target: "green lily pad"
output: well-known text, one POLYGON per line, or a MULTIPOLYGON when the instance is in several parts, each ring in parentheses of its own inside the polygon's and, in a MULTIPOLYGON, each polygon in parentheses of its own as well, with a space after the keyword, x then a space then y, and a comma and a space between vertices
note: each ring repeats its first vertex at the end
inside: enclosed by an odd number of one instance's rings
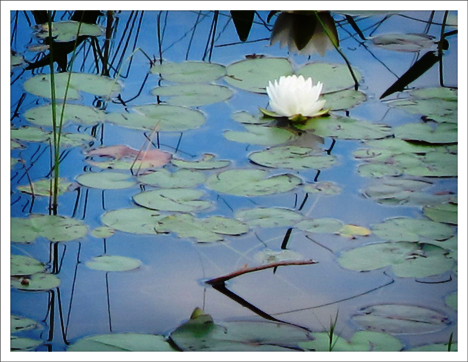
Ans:
POLYGON ((77 176, 76 181, 83 186, 90 188, 101 189, 122 189, 129 188, 135 185, 136 182, 131 175, 121 173, 109 172, 87 172, 77 176))
POLYGON ((335 233, 339 231, 344 225, 342 221, 330 218, 316 218, 314 219, 307 219, 302 221, 295 225, 295 227, 300 229, 304 231, 315 233, 335 233))
POLYGON ((445 328, 449 323, 448 318, 439 312, 426 308, 410 305, 388 304, 380 304, 371 306, 361 309, 359 314, 352 317, 353 321, 368 330, 377 331, 393 334, 417 334, 433 332, 445 328))
POLYGON ((152 74, 160 74, 163 79, 173 82, 184 83, 207 82, 215 80, 225 75, 226 73, 226 69, 222 64, 187 61, 180 63, 171 63, 155 64, 151 67, 150 72, 152 74))
MULTIPOLYGON (((298 76, 302 74, 305 78, 310 77, 313 79, 313 83, 322 82, 323 84, 323 93, 329 93, 353 87, 355 84, 349 69, 346 65, 340 64, 318 63, 310 63, 299 69, 296 73, 298 76)), ((353 71, 358 82, 360 82, 362 78, 361 74, 357 69, 353 68, 353 71)))
POLYGON ((140 260, 132 258, 120 256, 112 255, 103 255, 92 258, 90 261, 86 261, 86 266, 91 269, 104 271, 108 272, 113 271, 128 271, 136 269, 140 267, 142 263, 140 260))
POLYGON ((244 124, 264 124, 269 123, 273 121, 273 119, 263 117, 263 115, 254 116, 249 113, 244 111, 239 111, 241 112, 236 112, 231 115, 231 118, 237 122, 244 124))
POLYGON ((367 97, 365 94, 359 91, 347 89, 347 90, 340 91, 329 93, 323 95, 322 99, 326 100, 326 107, 332 111, 343 110, 347 110, 365 101, 367 97))
POLYGON ((68 347, 67 351, 72 352, 76 352, 80 351, 89 352, 99 351, 106 352, 117 352, 132 351, 137 352, 152 351, 167 352, 174 351, 174 348, 169 344, 164 336, 151 334, 129 333, 113 333, 111 334, 105 334, 86 337, 78 340, 68 347))
POLYGON ((37 260, 33 258, 21 255, 11 255, 10 272, 12 276, 20 276, 31 275, 36 273, 43 272, 45 268, 44 264, 37 260))
MULTIPOLYGON (((93 126, 104 121, 105 117, 105 113, 97 108, 74 104, 66 104, 63 119, 63 126, 69 121, 80 125, 93 126)), ((24 114, 26 120, 34 124, 41 126, 53 126, 52 117, 52 104, 47 104, 37 107, 28 109, 24 114)), ((56 111, 56 124, 59 126, 63 107, 63 104, 57 104, 56 111)))
POLYGON ((458 159, 457 155, 448 153, 438 152, 429 152, 425 155, 407 154, 403 154, 393 157, 393 161, 398 168, 405 174, 414 176, 437 177, 454 177, 458 175, 458 159))
POLYGON ((292 64, 285 58, 272 58, 264 57, 262 58, 248 59, 232 64, 227 67, 227 74, 224 79, 227 83, 243 90, 258 93, 266 93, 266 87, 269 81, 273 81, 281 77, 293 74, 292 64))
MULTIPOLYGON (((79 92, 82 91, 98 96, 109 97, 120 92, 121 90, 121 84, 116 80, 106 77, 93 74, 79 73, 71 73, 70 81, 68 84, 69 73, 65 72, 63 73, 58 73, 54 75, 55 87, 55 95, 56 99, 64 99, 67 88, 67 99, 79 99, 80 95, 79 92)), ((51 99, 51 95, 50 74, 40 74, 30 78, 24 82, 24 89, 28 92, 38 96, 51 99)))
POLYGON ((291 132, 289 130, 277 127, 268 127, 257 125, 245 125, 247 132, 242 131, 238 131, 228 130, 223 133, 224 137, 229 140, 236 142, 267 146, 283 144, 297 137, 291 132))
POLYGON ((60 279, 56 275, 45 273, 35 273, 28 278, 20 277, 11 277, 11 286, 17 289, 25 291, 44 291, 54 289, 60 285, 60 279))
POLYGON ((363 177, 381 178, 388 176, 399 176, 404 172, 400 168, 389 165, 382 163, 365 163, 367 164, 362 164, 358 166, 358 173, 363 177))
POLYGON ((227 160, 215 160, 216 156, 212 154, 204 154, 201 160, 193 161, 189 161, 178 159, 173 158, 171 161, 172 164, 180 168, 195 169, 202 170, 206 170, 217 169, 226 167, 230 165, 231 161, 227 160))
POLYGON ((91 231, 91 235, 97 238, 107 238, 113 235, 114 235, 116 230, 112 228, 104 226, 103 226, 95 228, 91 231))
POLYGON ((126 208, 109 211, 101 216, 101 221, 107 226, 116 230, 130 233, 141 234, 156 234, 160 231, 158 229, 159 225, 158 222, 166 216, 156 211, 143 208, 126 208))
POLYGON ((178 84, 180 85, 165 86, 154 88, 151 93, 156 96, 166 96, 170 97, 167 101, 168 104, 179 106, 198 106, 207 105, 227 100, 233 95, 233 91, 228 87, 210 84, 178 84))
POLYGON ((371 38, 373 45, 389 50, 407 52, 418 52, 424 50, 431 49, 437 49, 437 44, 435 38, 431 36, 424 34, 402 33, 388 33, 384 34, 380 34, 376 36, 371 38))
POLYGON ((262 264, 267 264, 279 262, 289 261, 293 261, 302 260, 303 256, 296 252, 289 250, 285 250, 277 251, 269 249, 265 249, 254 255, 255 260, 262 264))
POLYGON ((404 140, 419 141, 435 144, 457 143, 457 124, 441 123, 434 128, 429 124, 417 123, 409 123, 394 128, 395 137, 400 138, 404 140))
POLYGON ((134 202, 140 206, 155 210, 182 212, 195 212, 207 209, 211 206, 211 201, 201 200, 200 199, 205 193, 200 190, 186 189, 180 188, 178 189, 161 189, 141 192, 133 197, 134 202))
POLYGON ((457 89, 453 88, 441 87, 435 87, 433 88, 426 88, 416 89, 410 92, 411 96, 422 99, 428 99, 432 98, 443 99, 448 101, 452 101, 456 102, 458 99, 458 93, 457 89))
POLYGON ((456 310, 458 309, 458 293, 456 292, 454 293, 452 293, 447 296, 446 295, 445 301, 446 305, 450 307, 451 309, 456 310))
POLYGON ((424 206, 423 209, 424 214, 429 218, 434 221, 442 223, 446 223, 456 225, 458 224, 458 208, 456 204, 450 203, 441 204, 430 206, 424 206))
POLYGON ((34 127, 24 126, 17 129, 11 129, 11 138, 17 140, 32 142, 43 142, 47 141, 50 137, 50 133, 45 131, 40 128, 34 127))
POLYGON ((211 189, 226 194, 241 196, 262 196, 291 191, 297 186, 301 184, 302 180, 298 177, 291 174, 284 174, 267 177, 268 172, 263 170, 239 169, 241 170, 227 170, 211 176, 207 179, 206 186, 211 189))
MULTIPOLYGON (((403 345, 399 339, 389 334, 371 331, 356 331, 349 342, 341 336, 333 335, 332 342, 332 352, 347 351, 399 351, 402 349, 403 345)), ((314 340, 300 343, 299 345, 302 349, 322 352, 328 352, 330 347, 330 339, 329 334, 325 332, 313 333, 314 340)))
MULTIPOLYGON (((104 31, 102 27, 98 25, 94 24, 81 23, 77 21, 73 21, 69 20, 71 21, 51 22, 52 30, 52 36, 55 42, 70 42, 75 40, 79 36, 90 36, 97 37, 103 35, 104 31)), ((46 24, 38 24, 33 26, 34 35, 38 38, 44 39, 49 37, 49 24, 45 23, 46 24)))
POLYGON ((10 58, 10 65, 11 69, 24 65, 26 63, 23 56, 21 54, 11 51, 10 58))
POLYGON ((422 278, 440 274, 449 270, 454 266, 454 261, 445 256, 446 252, 444 249, 430 244, 424 244, 420 245, 416 243, 404 242, 389 242, 381 243, 371 244, 344 252, 338 259, 338 263, 344 268, 357 271, 367 271, 374 270, 390 266, 397 277, 410 278, 422 278))
POLYGON ((401 241, 416 242, 420 241, 424 242, 424 238, 428 239, 442 241, 451 237, 454 233, 451 227, 444 224, 428 220, 399 217, 388 219, 382 223, 372 225, 373 232, 382 239, 390 241, 401 241))
POLYGON ((25 337, 11 336, 10 345, 11 351, 28 351, 32 350, 42 344, 43 342, 42 340, 38 340, 25 337))
POLYGON ((15 333, 28 330, 36 329, 41 327, 40 323, 32 319, 28 318, 21 317, 16 315, 11 315, 11 322, 10 327, 11 333, 15 333))
POLYGON ((177 233, 180 238, 195 238, 199 242, 212 242, 224 240, 224 235, 229 235, 236 236, 246 233, 249 229, 248 225, 245 224, 238 220, 218 216, 214 216, 204 219, 196 218, 188 214, 173 214, 159 221, 159 227, 161 231, 177 233))
POLYGON ((20 149, 24 149, 25 147, 20 143, 13 140, 11 140, 10 143, 10 150, 20 149))
POLYGON ((182 169, 172 173, 164 169, 162 169, 143 175, 137 177, 138 181, 148 185, 157 186, 161 188, 187 188, 194 187, 199 184, 204 182, 206 178, 204 174, 198 171, 193 171, 186 169, 182 169))
POLYGON ((422 115, 432 120, 442 123, 457 123, 458 114, 457 109, 457 102, 455 101, 437 97, 432 98, 424 98, 420 99, 416 98, 401 99, 390 102, 389 105, 413 114, 422 115))
POLYGON ((357 120, 346 117, 331 115, 326 117, 319 117, 307 120, 304 124, 297 125, 296 127, 300 129, 309 131, 321 137, 331 137, 341 139, 349 139, 362 140, 379 139, 387 137, 392 134, 390 127, 386 125, 357 120))
POLYGON ((337 195, 341 193, 342 189, 335 182, 329 181, 321 181, 310 184, 306 184, 303 189, 305 192, 323 195, 337 195))
POLYGON ((297 170, 310 169, 316 169, 320 170, 332 167, 337 161, 335 156, 331 155, 327 155, 310 148, 294 146, 284 146, 282 147, 276 147, 267 149, 267 150, 255 152, 249 155, 250 160, 255 163, 266 167, 292 169, 297 170))
POLYGON ((205 123, 205 117, 202 112, 178 106, 159 104, 151 104, 149 105, 133 107, 134 113, 107 113, 107 120, 111 123, 128 128, 148 131, 173 132, 180 132, 197 128, 205 123))
POLYGON ((252 209, 241 210, 235 213, 235 217, 253 227, 257 226, 260 227, 278 227, 291 226, 303 219, 303 215, 295 211, 289 209, 281 208, 256 208, 252 209))
POLYGON ((398 138, 384 138, 386 139, 369 140, 364 143, 369 146, 373 149, 384 150, 389 150, 392 154, 411 153, 427 153, 431 151, 436 151, 439 146, 438 145, 422 144, 417 144, 408 142, 398 138))
MULTIPOLYGON (((51 196, 52 194, 51 190, 55 183, 55 179, 44 179, 35 181, 30 184, 17 186, 17 189, 22 192, 36 196, 51 196)), ((58 185, 58 190, 57 194, 61 195, 70 190, 72 183, 68 181, 64 178, 59 178, 58 185)))

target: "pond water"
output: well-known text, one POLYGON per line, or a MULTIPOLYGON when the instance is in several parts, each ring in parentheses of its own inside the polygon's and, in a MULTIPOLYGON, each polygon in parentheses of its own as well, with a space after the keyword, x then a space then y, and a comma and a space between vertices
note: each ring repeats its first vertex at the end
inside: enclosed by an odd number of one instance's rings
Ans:
MULTIPOLYGON (((49 68, 48 49, 42 48, 48 33, 46 12, 11 12, 11 48, 15 53, 11 73, 11 157, 12 349, 37 351, 116 350, 282 350, 329 351, 329 332, 333 331, 332 350, 457 350, 457 12, 328 13, 286 14, 266 11, 233 13, 226 11, 125 11, 83 15, 86 22, 74 53, 77 28, 55 28, 54 66, 58 104, 69 79, 59 68, 71 70, 61 145, 58 153, 62 192, 55 207, 50 192, 54 161, 49 68), (258 107, 268 108, 267 82, 295 73, 323 82, 329 115, 293 124, 263 116, 258 107), (298 44, 306 45, 312 33, 310 24, 338 36, 340 52, 330 44, 324 53, 299 54, 276 43, 270 47, 270 37, 283 24, 298 44), (206 282, 235 272, 241 274, 225 281, 206 282), (43 191, 35 182, 46 179, 43 191)), ((81 19, 82 12, 53 12, 54 23, 81 19)), ((311 39, 319 49, 317 38, 329 39, 321 29, 311 39)))

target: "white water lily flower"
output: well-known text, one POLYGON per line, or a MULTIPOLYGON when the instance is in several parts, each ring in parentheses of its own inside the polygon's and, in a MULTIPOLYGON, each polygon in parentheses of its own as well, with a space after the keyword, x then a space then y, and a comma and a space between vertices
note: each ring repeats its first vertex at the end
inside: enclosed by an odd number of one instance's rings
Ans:
POLYGON ((269 104, 276 116, 288 117, 292 120, 302 120, 306 118, 316 117, 325 114, 329 110, 323 110, 326 100, 319 100, 323 85, 320 81, 314 86, 311 77, 306 79, 302 76, 290 75, 292 76, 283 76, 273 82, 270 81, 266 89, 268 95, 270 99, 269 104))

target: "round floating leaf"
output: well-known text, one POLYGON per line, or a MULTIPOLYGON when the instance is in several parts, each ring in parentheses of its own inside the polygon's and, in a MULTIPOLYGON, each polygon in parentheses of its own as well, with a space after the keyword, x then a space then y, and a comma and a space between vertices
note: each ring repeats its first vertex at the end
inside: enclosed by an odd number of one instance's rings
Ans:
MULTIPOLYGON (((340 64, 316 63, 310 63, 299 69, 296 73, 298 75, 302 75, 305 77, 312 77, 314 85, 319 81, 323 83, 323 93, 329 93, 349 88, 355 85, 355 83, 349 69, 346 65, 340 64)), ((362 78, 361 74, 353 67, 353 72, 358 82, 360 82, 362 78)))
MULTIPOLYGON (((17 189, 22 192, 36 196, 51 196, 53 188, 55 183, 55 179, 44 179, 42 180, 35 181, 30 184, 17 186, 17 189)), ((72 183, 67 181, 65 178, 59 178, 57 195, 61 195, 68 191, 72 183)))
POLYGON ((283 76, 291 75, 293 71, 291 63, 285 58, 265 58, 246 59, 236 63, 234 63, 227 67, 227 76, 224 78, 227 83, 241 89, 252 92, 259 93, 266 93, 266 87, 269 81, 273 81, 283 76))
POLYGON ((393 161, 398 168, 402 170, 403 173, 414 176, 439 177, 456 177, 458 174, 458 168, 457 166, 458 158, 456 154, 445 153, 441 152, 430 152, 424 155, 408 154, 403 154, 393 157, 393 161))
MULTIPOLYGON (((63 126, 69 121, 80 125, 91 126, 104 122, 105 117, 105 113, 97 108, 74 104, 66 104, 63 119, 63 126)), ((24 113, 24 116, 27 121, 40 126, 53 126, 52 115, 52 104, 47 104, 35 108, 31 108, 24 113)), ((61 115, 62 115, 63 104, 57 104, 56 111, 56 121, 57 125, 60 124, 61 115)))
MULTIPOLYGON (((67 147, 72 147, 90 145, 90 144, 95 142, 95 138, 89 135, 82 133, 62 133, 60 142, 60 146, 64 148, 67 147)), ((51 138, 53 137, 51 133, 51 138)))
POLYGON ((104 271, 108 272, 113 271, 128 271, 136 269, 140 267, 142 263, 140 260, 132 258, 120 256, 112 255, 103 255, 92 258, 92 260, 86 262, 86 266, 91 269, 104 271))
POLYGON ((36 273, 43 272, 45 268, 44 264, 37 260, 33 258, 21 255, 11 255, 11 260, 10 264, 11 276, 20 276, 31 275, 36 273))
POLYGON ((141 192, 133 197, 135 203, 146 208, 157 210, 183 212, 197 212, 208 208, 212 205, 210 201, 200 200, 198 199, 204 195, 204 192, 199 190, 187 189, 178 188, 180 189, 161 189, 141 192))
POLYGON ((40 327, 40 323, 36 321, 29 318, 26 318, 14 315, 11 315, 11 323, 10 325, 11 329, 11 333, 15 333, 28 330, 36 329, 40 327))
MULTIPOLYGON (((121 91, 121 84, 116 80, 106 77, 93 74, 77 73, 71 73, 70 82, 68 84, 69 75, 70 73, 65 72, 63 73, 57 73, 54 75, 55 87, 55 95, 56 99, 65 99, 65 93, 67 90, 67 99, 78 99, 80 96, 78 91, 83 91, 97 96, 108 97, 121 91)), ((24 89, 28 92, 41 97, 51 98, 50 74, 40 74, 28 79, 24 83, 24 89)))
POLYGON ((247 124, 263 124, 272 122, 274 120, 271 118, 266 118, 262 116, 264 115, 254 116, 247 112, 243 111, 239 112, 236 112, 231 115, 231 118, 236 121, 240 123, 247 124))
POLYGON ((10 345, 11 351, 27 351, 32 350, 42 344, 43 342, 42 340, 38 340, 25 337, 11 336, 11 340, 10 345))
POLYGON ((139 106, 132 108, 137 113, 111 113, 107 114, 107 120, 114 124, 129 128, 143 130, 175 132, 180 132, 197 128, 205 123, 205 116, 201 112, 182 107, 170 105, 158 104, 149 104, 151 105, 139 106))
POLYGON ((43 273, 35 273, 28 278, 20 277, 22 278, 15 277, 11 278, 11 286, 17 289, 27 291, 42 291, 54 289, 60 285, 60 279, 56 276, 51 274, 43 273))
POLYGON ((443 99, 448 101, 452 101, 456 102, 458 99, 458 94, 457 89, 453 88, 441 87, 436 87, 434 88, 428 88, 416 89, 410 92, 411 96, 422 99, 428 99, 432 98, 443 99))
POLYGON ((194 169, 205 170, 217 169, 226 167, 232 162, 228 160, 216 160, 215 158, 216 156, 212 154, 204 154, 202 159, 197 161, 188 161, 180 159, 172 159, 171 162, 174 165, 180 168, 194 169))
POLYGON ((172 97, 167 100, 168 104, 179 106, 199 106, 211 104, 224 101, 228 99, 233 95, 233 91, 227 87, 209 84, 183 84, 181 85, 177 85, 158 87, 153 89, 152 94, 156 96, 167 96, 172 97))
POLYGON ((68 347, 67 351, 72 352, 84 351, 89 352, 99 351, 106 352, 116 352, 133 351, 137 352, 150 351, 164 351, 168 352, 174 350, 164 336, 150 334, 128 333, 115 333, 111 334, 95 335, 80 339, 68 347))
POLYGON ((270 249, 266 249, 254 255, 255 260, 262 264, 267 264, 286 261, 292 261, 299 260, 303 259, 302 255, 296 252, 290 250, 286 250, 276 251, 270 249))
POLYGON ((195 218, 191 215, 187 214, 177 214, 166 217, 160 221, 160 230, 177 233, 180 238, 194 238, 199 242, 208 242, 223 241, 223 235, 240 235, 245 233, 250 229, 247 225, 235 219, 230 219, 217 216, 213 216, 206 219, 201 219, 195 218))
POLYGON ((304 186, 303 190, 306 192, 311 193, 317 193, 321 195, 336 195, 341 193, 342 189, 335 182, 327 181, 320 181, 312 184, 308 184, 304 186))
POLYGON ((48 140, 50 136, 50 133, 46 132, 40 128, 34 127, 24 126, 17 129, 11 129, 11 133, 10 135, 12 139, 31 142, 43 142, 48 140))
POLYGON ((76 181, 82 185, 89 188, 102 189, 123 189, 128 188, 134 186, 136 182, 131 175, 119 173, 109 172, 87 172, 76 177, 76 181))
POLYGON ((276 147, 250 154, 249 159, 255 163, 267 167, 292 169, 297 170, 308 169, 310 168, 319 170, 329 168, 336 163, 336 157, 331 155, 326 155, 310 148, 294 146, 285 146, 281 147, 276 147))
POLYGON ((454 234, 452 228, 444 224, 428 220, 399 217, 388 219, 382 223, 372 225, 372 230, 376 235, 385 240, 392 241, 401 241, 416 242, 420 241, 424 242, 424 238, 441 241, 448 239, 454 234))
POLYGON ((456 310, 458 309, 458 293, 456 292, 448 295, 445 299, 445 301, 446 305, 450 307, 451 309, 456 310))
POLYGON ((295 138, 296 137, 293 133, 288 130, 282 128, 274 127, 268 127, 256 125, 244 125, 248 132, 228 130, 223 133, 225 138, 231 141, 243 143, 247 143, 267 146, 283 144, 295 138))
POLYGON ((169 81, 181 83, 185 83, 206 82, 215 80, 225 75, 226 73, 226 68, 221 64, 198 62, 187 61, 180 63, 170 63, 156 64, 151 67, 150 73, 155 74, 161 74, 162 78, 169 81))
POLYGON ((383 150, 387 150, 391 151, 391 154, 412 153, 426 153, 431 151, 435 151, 439 146, 435 145, 417 144, 408 142, 398 138, 385 138, 387 139, 372 140, 366 141, 365 144, 379 151, 383 150))
POLYGON ((434 129, 430 124, 416 123, 409 123, 394 128, 395 137, 406 140, 427 142, 432 144, 436 144, 457 143, 457 124, 443 123, 439 124, 434 129))
POLYGON ((97 238, 107 238, 115 234, 115 229, 109 227, 101 226, 103 227, 98 227, 91 231, 91 235, 97 238))
POLYGON ((397 33, 389 33, 387 34, 381 34, 371 38, 373 44, 379 47, 389 50, 407 52, 416 52, 433 48, 435 49, 437 48, 437 44, 434 37, 425 34, 397 33))
POLYGON ((378 269, 385 267, 392 267, 394 274, 399 277, 410 278, 422 278, 440 274, 449 270, 454 266, 454 261, 445 256, 446 252, 445 250, 436 246, 427 244, 420 245, 416 243, 400 242, 392 242, 388 243, 380 243, 368 245, 344 252, 338 259, 338 263, 344 268, 357 271, 368 271, 378 269))
POLYGON ((346 224, 338 231, 339 235, 353 239, 354 239, 358 236, 367 236, 371 234, 370 230, 364 227, 350 224, 346 224))
POLYGON ((184 169, 171 173, 166 170, 162 169, 137 177, 138 181, 148 185, 157 186, 161 188, 187 188, 194 187, 199 184, 205 182, 205 175, 200 172, 184 169))
POLYGON ((163 215, 156 211, 142 208, 127 208, 125 209, 120 209, 109 211, 102 215, 101 220, 104 224, 113 229, 125 232, 139 234, 156 234, 159 232, 158 227, 158 222, 167 215, 163 215))
POLYGON ((21 243, 30 243, 34 241, 38 235, 39 227, 35 225, 34 219, 26 218, 20 218, 12 217, 10 220, 11 230, 11 234, 10 234, 12 242, 21 243))
POLYGON ((21 54, 15 53, 12 51, 11 50, 10 59, 10 65, 11 69, 24 65, 26 63, 23 56, 21 54))
POLYGON ((326 100, 326 108, 331 108, 329 109, 333 111, 340 110, 347 110, 365 101, 366 99, 366 95, 360 91, 352 90, 337 91, 339 92, 328 93, 323 95, 322 99, 326 100))
POLYGON ((378 124, 365 121, 361 121, 345 117, 330 115, 331 116, 313 118, 308 120, 303 124, 297 126, 297 128, 310 131, 319 136, 324 137, 332 137, 340 139, 349 139, 362 140, 379 139, 387 137, 392 134, 391 129, 389 126, 382 124, 378 124))
POLYGON ((295 225, 295 227, 308 232, 317 233, 335 233, 339 231, 344 225, 342 221, 334 219, 328 218, 317 218, 315 219, 310 219, 304 220, 295 225))
POLYGON ((427 206, 423 207, 423 211, 426 216, 434 221, 438 222, 451 224, 456 225, 458 224, 458 214, 457 210, 458 208, 456 204, 450 203, 442 204, 431 206, 427 206))
POLYGON ((377 163, 367 163, 359 165, 358 169, 358 173, 363 177, 381 178, 388 176, 399 176, 403 173, 401 169, 390 165, 377 163))
POLYGON ((278 227, 291 226, 302 220, 303 216, 299 213, 295 211, 287 209, 281 208, 257 208, 253 209, 242 210, 235 213, 235 217, 253 227, 255 226, 264 227, 278 227))
POLYGON ((223 193, 240 196, 260 196, 286 192, 290 191, 302 183, 302 180, 296 176, 289 174, 278 175, 267 177, 268 172, 263 170, 252 170, 243 169, 239 170, 229 170, 210 176, 207 180, 206 185, 211 189, 223 193))
MULTIPOLYGON (((74 40, 79 36, 91 36, 95 37, 100 36, 104 34, 103 28, 98 25, 94 24, 81 23, 77 21, 63 21, 59 22, 55 22, 51 23, 52 29, 52 36, 55 42, 70 42, 74 40)), ((49 24, 45 23, 46 24, 38 24, 33 26, 34 35, 38 38, 45 39, 49 37, 49 24)))
POLYGON ((51 241, 58 242, 75 240, 83 237, 87 234, 88 230, 87 226, 81 220, 55 215, 33 215, 33 219, 36 219, 39 225, 40 231, 40 235, 51 241))
POLYGON ((360 314, 354 316, 352 320, 368 330, 377 331, 394 334, 414 334, 427 333, 437 331, 447 327, 449 321, 447 317, 440 313, 430 309, 417 306, 393 304, 384 304, 380 305, 375 305, 364 308, 360 310, 360 314))
POLYGON ((438 122, 457 123, 457 102, 452 100, 447 100, 443 98, 431 98, 425 99, 412 98, 408 99, 401 99, 393 101, 388 104, 392 107, 396 107, 413 114, 421 115, 438 122))

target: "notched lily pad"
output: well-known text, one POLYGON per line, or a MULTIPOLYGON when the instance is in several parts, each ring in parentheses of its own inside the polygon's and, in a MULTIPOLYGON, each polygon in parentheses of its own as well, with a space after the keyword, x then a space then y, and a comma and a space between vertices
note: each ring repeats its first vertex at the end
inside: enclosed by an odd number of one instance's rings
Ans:
POLYGON ((121 173, 109 172, 89 172, 81 174, 76 177, 76 181, 82 185, 89 188, 102 189, 122 189, 129 188, 135 185, 136 181, 132 177, 131 175, 121 173))
POLYGON ((110 255, 103 255, 92 258, 90 261, 86 261, 86 266, 91 269, 104 271, 108 272, 115 271, 128 271, 136 269, 140 267, 142 263, 140 260, 132 258, 122 256, 110 255))
POLYGON ((195 171, 184 169, 179 170, 172 173, 164 169, 163 169, 152 172, 137 177, 138 181, 148 185, 157 186, 161 188, 187 188, 194 187, 199 184, 204 182, 206 178, 204 174, 199 171, 195 171))
MULTIPOLYGON (((69 122, 72 122, 80 125, 91 126, 104 122, 105 116, 104 112, 96 108, 75 104, 66 104, 63 119, 63 127, 69 122)), ((38 107, 28 109, 24 114, 25 119, 31 123, 41 126, 53 126, 52 115, 52 104, 46 104, 38 107)), ((57 104, 56 111, 56 125, 60 124, 63 107, 63 103, 61 104, 57 104)))
POLYGON ((159 233, 158 227, 159 227, 158 221, 167 216, 157 211, 141 208, 124 208, 106 212, 106 213, 101 216, 101 221, 107 226, 113 229, 125 232, 139 234, 155 234, 159 233))
POLYGON ((157 210, 179 212, 196 212, 211 208, 211 202, 206 200, 199 200, 205 193, 200 190, 186 189, 180 188, 178 189, 161 189, 141 192, 133 197, 135 203, 146 208, 157 210))
POLYGON ((456 124, 446 123, 440 123, 435 128, 428 124, 418 123, 409 123, 394 128, 395 137, 405 140, 425 142, 433 144, 444 144, 457 143, 457 133, 458 128, 456 124))
POLYGON ((21 255, 11 255, 10 262, 10 272, 12 276, 20 276, 31 275, 37 273, 43 272, 45 269, 45 265, 41 262, 33 258, 21 255))
POLYGON ((298 222, 304 217, 299 213, 293 210, 282 208, 257 208, 251 209, 241 210, 235 213, 235 217, 253 227, 255 226, 262 227, 277 227, 292 226, 298 222))
POLYGON ((91 231, 91 235, 97 238, 107 238, 115 234, 116 230, 112 228, 104 226, 102 226, 96 228, 91 231))
POLYGON ((300 229, 304 231, 315 233, 335 233, 339 231, 344 225, 342 221, 336 219, 328 218, 317 218, 313 219, 307 219, 302 221, 295 225, 295 227, 300 229))
POLYGON ((231 115, 231 118, 237 122, 244 124, 264 124, 272 122, 274 120, 271 118, 267 118, 260 114, 256 116, 244 111, 239 111, 241 112, 236 112, 231 115))
MULTIPOLYGON (((346 65, 340 64, 320 63, 320 62, 307 64, 301 68, 296 72, 297 76, 302 75, 306 78, 310 76, 313 80, 314 85, 319 81, 323 83, 323 93, 329 93, 349 88, 355 85, 355 83, 349 69, 346 65)), ((354 75, 359 83, 363 77, 357 69, 353 68, 354 75)))
POLYGON ((174 351, 174 348, 169 344, 164 336, 151 334, 129 333, 113 333, 111 334, 106 334, 90 336, 80 339, 68 347, 67 351, 72 352, 84 351, 85 352, 126 352, 133 351, 137 352, 150 351, 155 351, 165 352, 174 351))
POLYGON ((158 87, 153 89, 151 93, 156 96, 170 97, 167 101, 168 104, 179 106, 200 106, 207 105, 228 100, 233 95, 233 91, 227 87, 210 84, 184 84, 158 87))
POLYGON ((11 277, 11 286, 17 289, 25 291, 44 291, 54 289, 60 285, 60 279, 56 275, 45 273, 36 273, 28 277, 11 277))
MULTIPOLYGON (((51 196, 55 183, 55 179, 44 179, 32 182, 31 184, 17 186, 17 189, 22 192, 36 196, 51 196)), ((58 183, 58 190, 57 194, 61 195, 70 190, 70 189, 73 184, 64 178, 59 178, 58 183)))
POLYGON ((193 161, 189 161, 178 159, 173 158, 171 161, 172 164, 180 168, 194 169, 201 170, 206 170, 217 169, 226 167, 230 165, 231 161, 227 160, 217 160, 215 155, 211 154, 204 154, 201 160, 193 161))
POLYGON ((11 333, 15 333, 23 331, 41 328, 41 327, 40 323, 32 319, 19 316, 15 315, 11 315, 11 322, 10 327, 11 333))
POLYGON ((432 220, 438 222, 456 225, 458 224, 458 205, 453 203, 446 203, 442 204, 438 204, 430 206, 424 206, 423 211, 426 216, 432 220))
POLYGON ((295 134, 286 129, 277 127, 269 127, 257 125, 244 125, 248 132, 241 131, 237 131, 229 130, 225 131, 223 135, 228 140, 241 143, 245 143, 268 146, 275 145, 283 144, 297 137, 295 134))
MULTIPOLYGON (((52 30, 52 36, 55 42, 70 42, 74 40, 79 36, 90 36, 97 37, 103 35, 104 31, 102 27, 96 24, 92 24, 82 23, 75 21, 69 20, 69 21, 51 22, 52 30)), ((49 24, 45 23, 46 24, 37 24, 32 27, 34 36, 41 39, 49 38, 49 24)))
POLYGON ((323 195, 336 195, 340 194, 342 190, 340 186, 338 186, 335 182, 329 181, 320 181, 310 184, 306 184, 303 189, 305 192, 318 194, 323 195))
POLYGON ((174 82, 185 83, 206 82, 215 80, 225 75, 226 73, 226 69, 222 64, 187 61, 180 63, 170 63, 156 64, 151 67, 150 72, 152 74, 160 74, 163 79, 174 82))
POLYGON ((340 91, 329 93, 323 95, 322 99, 326 100, 326 107, 332 111, 343 110, 347 110, 365 101, 367 98, 365 94, 359 91, 347 89, 347 90, 340 91))
POLYGON ((437 44, 435 38, 432 36, 424 34, 404 33, 389 33, 385 34, 381 34, 371 38, 372 43, 376 46, 389 50, 405 52, 418 52, 422 50, 433 49, 437 49, 437 44))
POLYGON ((13 336, 11 336, 10 343, 11 352, 12 351, 29 351, 39 346, 43 343, 43 341, 25 337, 13 336))

